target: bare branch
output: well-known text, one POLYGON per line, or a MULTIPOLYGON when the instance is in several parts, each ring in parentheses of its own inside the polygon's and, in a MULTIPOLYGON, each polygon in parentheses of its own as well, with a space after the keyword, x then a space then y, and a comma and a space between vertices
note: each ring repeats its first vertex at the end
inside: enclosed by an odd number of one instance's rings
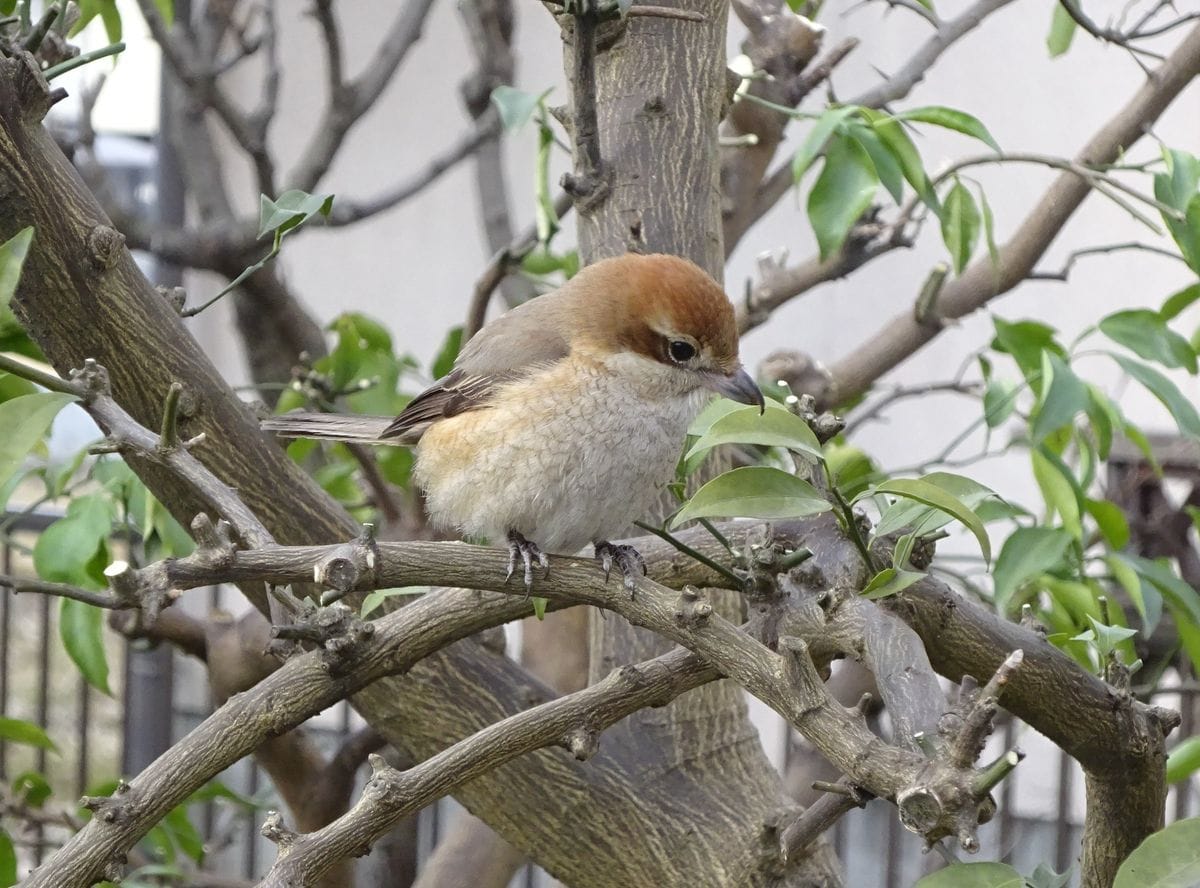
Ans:
POLYGON ((308 884, 321 876, 332 863, 349 856, 361 854, 401 819, 466 782, 518 756, 553 744, 567 748, 581 761, 595 752, 598 733, 640 708, 664 705, 685 691, 716 678, 716 671, 697 655, 678 649, 650 661, 623 667, 591 687, 526 710, 490 726, 403 772, 388 767, 379 756, 372 756, 374 773, 358 803, 345 815, 324 829, 281 843, 277 861, 259 885, 263 888, 308 884))
MULTIPOLYGON (((328 98, 328 105, 296 167, 287 177, 288 187, 310 192, 314 190, 325 175, 348 132, 375 104, 398 70, 409 51, 419 38, 433 0, 406 0, 373 57, 368 60, 362 74, 350 82, 341 84, 328 98)), ((153 0, 138 0, 144 4, 153 0)))
POLYGON ((370 198, 359 200, 340 198, 336 201, 327 223, 331 226, 343 226, 363 220, 395 207, 419 193, 476 151, 486 142, 496 136, 500 132, 499 116, 492 110, 481 117, 474 128, 461 136, 441 153, 433 156, 424 168, 370 198))
POLYGON ((204 105, 211 108, 233 137, 235 141, 251 158, 255 166, 260 189, 263 193, 274 194, 274 176, 273 163, 265 143, 264 134, 218 85, 212 73, 201 63, 191 42, 170 31, 161 16, 154 0, 138 0, 138 6, 153 37, 160 47, 167 63, 176 77, 204 105))
MULTIPOLYGON (((939 316, 948 319, 959 318, 974 311, 1022 282, 1093 187, 1089 179, 1072 171, 1063 173, 1051 186, 1007 243, 1000 247, 997 266, 986 256, 973 263, 963 274, 946 285, 939 297, 939 316)), ((1087 169, 1114 162, 1120 153, 1129 149, 1192 79, 1200 73, 1200 27, 1192 31, 1125 107, 1096 134, 1077 156, 1076 164, 1087 169)), ((830 369, 840 401, 858 395, 889 370, 939 334, 942 326, 918 323, 911 312, 904 312, 891 321, 876 335, 830 369)))

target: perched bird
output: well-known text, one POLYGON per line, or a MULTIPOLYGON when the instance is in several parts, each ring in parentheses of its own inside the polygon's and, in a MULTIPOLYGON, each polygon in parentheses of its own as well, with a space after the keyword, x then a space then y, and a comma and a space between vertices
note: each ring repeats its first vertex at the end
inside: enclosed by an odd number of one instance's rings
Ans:
POLYGON ((647 512, 673 473, 687 429, 713 392, 763 409, 763 395, 739 362, 737 328, 733 308, 721 288, 695 264, 674 256, 629 254, 588 265, 561 288, 516 307, 486 326, 465 345, 452 371, 413 399, 396 419, 295 413, 266 420, 264 428, 287 436, 416 445, 413 477, 424 492, 427 511, 436 525, 455 528, 468 537, 508 541, 510 579, 520 558, 527 591, 533 583, 533 564, 549 569, 545 552, 571 554, 590 542, 607 576, 615 563, 630 591, 645 562, 633 548, 609 542, 647 512))

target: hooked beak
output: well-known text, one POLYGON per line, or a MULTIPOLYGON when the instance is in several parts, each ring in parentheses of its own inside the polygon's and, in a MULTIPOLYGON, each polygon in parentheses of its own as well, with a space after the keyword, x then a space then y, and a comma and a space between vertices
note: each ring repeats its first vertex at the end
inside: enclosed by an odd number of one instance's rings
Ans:
POLYGON ((707 375, 706 384, 708 388, 732 400, 745 404, 758 406, 761 414, 765 411, 764 396, 755 381, 744 369, 739 367, 734 373, 728 374, 712 373, 707 375))

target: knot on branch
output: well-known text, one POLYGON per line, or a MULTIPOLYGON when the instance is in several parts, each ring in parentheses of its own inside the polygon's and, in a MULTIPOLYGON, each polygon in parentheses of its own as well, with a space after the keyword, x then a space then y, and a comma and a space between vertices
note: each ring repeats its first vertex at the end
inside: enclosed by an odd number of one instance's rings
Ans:
POLYGON ((93 358, 86 358, 82 368, 71 370, 69 374, 71 379, 79 384, 85 397, 91 397, 110 394, 111 388, 108 371, 93 358))
POLYGON ((37 124, 44 118, 54 103, 50 88, 34 55, 26 51, 18 51, 10 58, 0 58, 0 64, 9 70, 5 73, 12 81, 16 94, 16 107, 22 120, 29 124, 37 124))
POLYGON ((163 609, 172 605, 183 595, 182 591, 170 585, 167 574, 160 563, 136 571, 127 561, 117 560, 103 569, 115 599, 139 612, 138 622, 142 628, 152 626, 163 609))
POLYGON ((97 224, 90 231, 87 238, 87 258, 94 269, 101 272, 111 269, 118 261, 124 248, 125 242, 125 236, 107 225, 97 224))
POLYGON ((175 312, 182 315, 186 303, 187 295, 185 288, 178 286, 169 287, 160 285, 156 287, 156 292, 165 299, 175 312))
POLYGON ((1022 662, 1023 654, 1017 649, 1006 659, 983 688, 978 688, 973 679, 964 678, 959 699, 939 724, 939 739, 918 733, 913 739, 930 760, 913 784, 897 793, 896 801, 902 825, 920 835, 931 845, 944 837, 953 836, 963 850, 973 854, 979 847, 977 827, 991 819, 997 809, 989 792, 1016 767, 1024 756, 1019 750, 1010 750, 988 765, 975 770, 973 764, 991 731, 1000 693, 1022 662))
POLYGON ((272 627, 272 637, 281 640, 312 643, 321 647, 326 652, 325 667, 331 674, 335 674, 347 665, 361 650, 362 644, 374 636, 376 628, 373 623, 361 621, 351 609, 340 603, 318 609, 310 605, 308 612, 294 623, 289 625, 272 627))
POLYGON ((80 800, 80 806, 92 812, 101 821, 107 823, 118 823, 127 815, 126 804, 122 797, 127 795, 131 787, 126 781, 120 780, 111 796, 83 796, 80 800))
POLYGON ((376 573, 380 558, 379 548, 374 534, 374 526, 368 523, 363 525, 363 530, 357 538, 338 547, 313 567, 313 581, 331 590, 322 595, 321 604, 326 605, 334 603, 355 589, 374 586, 376 573))
POLYGON ((783 667, 784 675, 797 700, 804 711, 820 708, 826 696, 826 691, 821 677, 813 661, 807 641, 797 636, 781 636, 778 642, 778 650, 783 659, 783 667))
POLYGON ((372 774, 367 780, 363 795, 369 794, 374 796, 383 797, 393 792, 397 782, 401 776, 401 772, 389 764, 383 756, 372 752, 368 757, 368 762, 372 770, 372 774))
POLYGON ((237 547, 233 538, 231 525, 222 518, 214 524, 210 516, 205 513, 198 513, 191 523, 191 534, 196 543, 196 550, 188 557, 206 567, 214 569, 224 569, 232 566, 236 558, 237 547))
POLYGON ((678 598, 674 615, 675 622, 683 628, 696 629, 705 625, 713 613, 713 607, 698 590, 690 586, 685 586, 678 598))
POLYGON ((595 729, 585 726, 579 726, 569 731, 563 738, 563 746, 579 761, 585 761, 591 758, 599 749, 599 734, 595 729))
POLYGON ((298 834, 286 827, 280 812, 273 810, 268 812, 260 831, 261 835, 278 846, 283 850, 290 848, 298 838, 298 834))
POLYGON ((820 443, 824 444, 838 435, 845 429, 846 423, 842 418, 828 411, 818 412, 817 401, 814 395, 805 393, 799 396, 795 404, 794 408, 797 413, 810 427, 820 443))
MULTIPOLYGON (((815 405, 825 405, 834 402, 834 384, 830 371, 823 365, 805 353, 785 349, 770 353, 759 365, 758 376, 764 380, 786 386, 791 392, 812 395, 815 405)), ((786 253, 780 258, 764 257, 759 259, 759 276, 766 288, 786 270, 786 253)), ((769 314, 769 310, 757 307, 752 292, 748 292, 746 299, 746 309, 749 316, 753 318, 756 311, 764 320, 769 314)))

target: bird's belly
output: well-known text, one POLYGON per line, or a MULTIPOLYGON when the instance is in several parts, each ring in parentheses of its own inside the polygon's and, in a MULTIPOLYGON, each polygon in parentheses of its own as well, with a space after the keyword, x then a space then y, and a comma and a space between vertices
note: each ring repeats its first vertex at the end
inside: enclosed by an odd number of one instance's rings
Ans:
POLYGON ((466 536, 501 541, 508 530, 516 530, 548 552, 572 553, 590 542, 616 537, 647 512, 672 476, 686 430, 703 400, 692 394, 652 402, 597 393, 563 404, 527 403, 517 412, 507 403, 438 422, 425 433, 418 448, 414 476, 426 495, 426 508, 437 525, 457 528, 466 536))

